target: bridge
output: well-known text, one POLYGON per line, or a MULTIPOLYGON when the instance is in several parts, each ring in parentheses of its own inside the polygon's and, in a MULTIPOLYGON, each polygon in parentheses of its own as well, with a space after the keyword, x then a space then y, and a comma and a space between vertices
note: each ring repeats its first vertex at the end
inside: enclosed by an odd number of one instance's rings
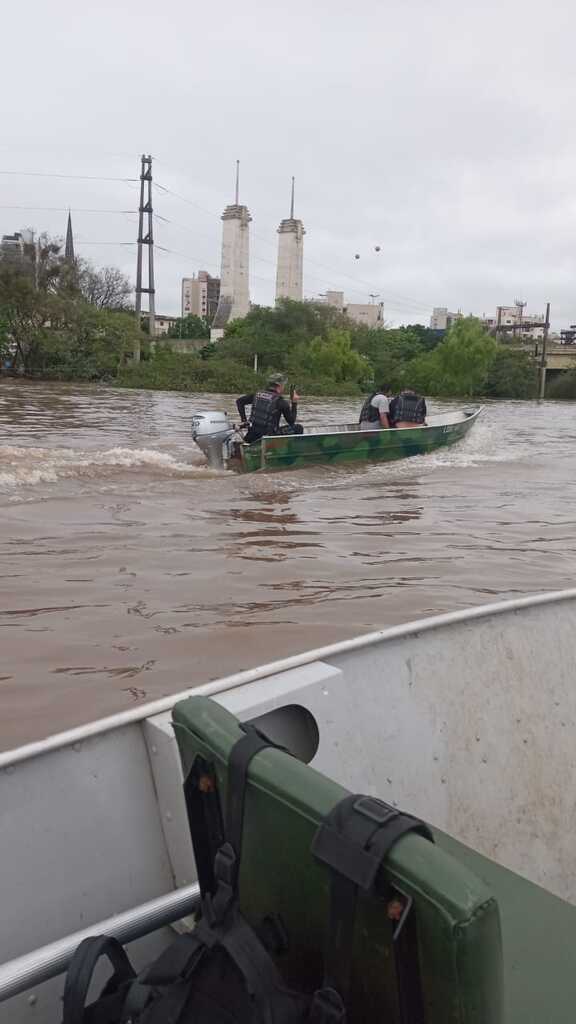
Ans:
MULTIPOLYGON (((546 348, 546 364, 548 372, 559 372, 567 370, 576 370, 576 345, 570 345, 554 343, 549 341, 546 348)), ((538 363, 540 362, 542 350, 542 340, 533 340, 529 342, 525 341, 511 342, 511 347, 525 352, 534 356, 538 363)))

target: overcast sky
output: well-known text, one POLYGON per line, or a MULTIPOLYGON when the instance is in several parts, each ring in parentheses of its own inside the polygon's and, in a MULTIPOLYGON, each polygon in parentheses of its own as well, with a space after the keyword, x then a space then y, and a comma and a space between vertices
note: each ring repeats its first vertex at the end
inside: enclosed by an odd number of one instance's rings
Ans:
MULTIPOLYGON (((521 297, 535 313, 550 299, 554 328, 576 321, 576 166, 574 46, 576 7, 567 0, 542 5, 511 0, 474 5, 457 0, 358 0, 354 3, 320 0, 224 0, 220 2, 108 0, 36 0, 12 5, 4 15, 0 69, 1 120, 0 170, 137 178, 139 153, 152 153, 156 180, 189 201, 155 191, 156 225, 156 242, 173 252, 156 254, 157 310, 179 314, 181 277, 202 269, 218 272, 222 209, 233 197, 234 161, 241 159, 241 199, 252 213, 252 300, 273 302, 278 222, 288 215, 290 176, 296 175, 296 211, 306 224, 304 293, 311 297, 329 288, 344 290, 350 301, 368 301, 369 292, 380 293, 388 322, 426 322, 434 304, 481 314, 521 297)), ((137 223, 135 214, 80 212, 87 209, 129 211, 138 207, 137 183, 0 175, 0 234, 28 226, 64 234, 65 212, 7 208, 12 206, 72 208, 77 251, 101 264, 117 264, 134 278, 135 246, 137 223)))

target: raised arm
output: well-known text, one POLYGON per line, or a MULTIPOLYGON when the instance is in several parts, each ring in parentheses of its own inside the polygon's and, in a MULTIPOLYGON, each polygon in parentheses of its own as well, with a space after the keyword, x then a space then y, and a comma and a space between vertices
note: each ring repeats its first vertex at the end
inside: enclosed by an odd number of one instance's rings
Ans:
POLYGON ((248 394, 239 397, 236 402, 237 409, 242 423, 246 423, 246 406, 253 404, 254 398, 254 393, 248 394))
POLYGON ((283 399, 280 406, 280 411, 287 423, 291 426, 295 425, 297 418, 297 404, 299 396, 295 391, 291 396, 291 400, 289 403, 287 400, 283 399))

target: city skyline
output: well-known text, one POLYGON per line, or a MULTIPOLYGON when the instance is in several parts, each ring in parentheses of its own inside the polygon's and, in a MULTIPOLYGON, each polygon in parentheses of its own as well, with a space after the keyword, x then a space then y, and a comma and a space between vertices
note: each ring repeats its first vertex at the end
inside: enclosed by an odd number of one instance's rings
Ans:
POLYGON ((363 1, 354 8, 317 3, 314 18, 304 0, 294 0, 289 17, 257 0, 241 7, 222 0, 218 19, 202 18, 203 43, 192 62, 185 25, 190 12, 181 0, 173 0, 143 17, 135 1, 80 13, 71 0, 59 0, 57 13, 39 5, 31 34, 27 8, 15 8, 7 25, 1 74, 9 98, 0 145, 0 171, 28 171, 32 176, 1 175, 3 205, 50 208, 40 211, 2 210, 2 231, 10 234, 29 224, 63 236, 68 208, 72 211, 77 252, 102 264, 117 264, 133 276, 138 182, 108 180, 137 178, 140 153, 152 153, 158 189, 155 196, 156 279, 159 308, 179 312, 181 279, 200 267, 219 274, 221 211, 230 198, 233 160, 243 160, 243 201, 252 212, 251 300, 271 304, 275 293, 277 226, 286 209, 289 176, 297 177, 297 211, 306 227, 304 297, 311 298, 327 290, 344 290, 351 302, 367 302, 370 293, 380 293, 389 322, 427 321, 434 305, 490 311, 506 295, 527 296, 538 310, 550 300, 557 325, 574 321, 576 206, 573 196, 576 171, 576 142, 572 130, 572 40, 576 10, 552 1, 553 17, 544 25, 537 9, 509 0, 494 7, 471 8, 446 0, 434 4, 363 1), (29 69, 42 66, 48 51, 60 54, 50 71, 50 89, 41 90, 29 69), (70 180, 38 175, 73 174, 85 177, 70 180), (494 42, 507 39, 505 60, 494 42), (86 117, 84 97, 90 92, 90 116, 86 117), (29 132, 29 112, 34 111, 34 133, 29 132), (95 208, 129 213, 87 213, 95 208))

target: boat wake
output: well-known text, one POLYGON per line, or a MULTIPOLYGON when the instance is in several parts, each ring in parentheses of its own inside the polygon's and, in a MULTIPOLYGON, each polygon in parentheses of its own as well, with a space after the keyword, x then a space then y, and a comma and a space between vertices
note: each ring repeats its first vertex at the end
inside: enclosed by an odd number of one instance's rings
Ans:
POLYGON ((0 489, 5 491, 13 488, 55 483, 65 480, 97 480, 116 476, 122 473, 145 473, 156 478, 209 478, 222 475, 218 472, 207 467, 200 453, 190 452, 190 461, 180 461, 178 457, 170 453, 147 448, 115 447, 103 450, 86 450, 21 446, 0 446, 0 489))

